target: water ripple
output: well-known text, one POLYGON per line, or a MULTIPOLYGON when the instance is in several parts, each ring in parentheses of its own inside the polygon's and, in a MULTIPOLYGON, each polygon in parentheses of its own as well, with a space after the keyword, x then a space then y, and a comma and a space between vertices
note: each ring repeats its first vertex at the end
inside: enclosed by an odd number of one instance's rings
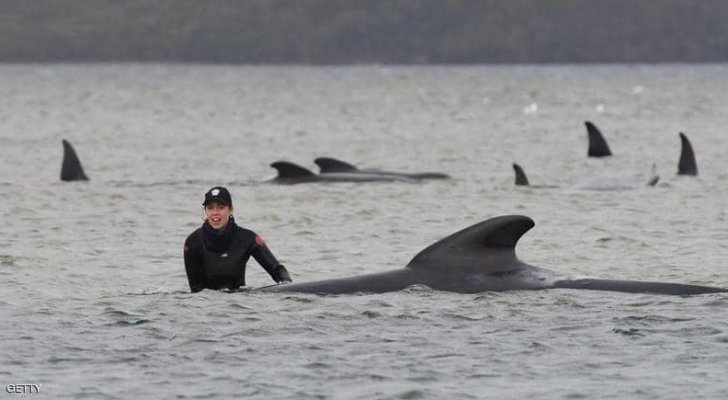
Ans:
MULTIPOLYGON (((393 294, 328 296, 206 291, 190 294, 182 261, 183 238, 202 223, 201 194, 213 185, 226 184, 235 196, 237 221, 261 234, 298 282, 400 269, 422 249, 462 227, 496 215, 517 213, 532 216, 537 226, 520 239, 516 253, 525 262, 570 275, 728 286, 725 204, 728 138, 721 133, 727 99, 726 66, 577 66, 289 67, 113 65, 3 66, 3 167, 0 179, 4 234, 0 241, 0 272, 4 283, 0 303, 0 352, 6 358, 0 372, 8 381, 35 376, 49 398, 252 398, 256 399, 591 398, 597 392, 602 399, 723 398, 728 389, 722 374, 728 367, 720 347, 727 342, 726 294, 677 297, 571 290, 463 294, 441 293, 419 284, 393 294), (268 164, 285 157, 312 166, 312 158, 328 154, 365 166, 409 171, 436 169, 454 176, 451 181, 401 185, 276 185, 259 183, 272 174, 268 164), (659 186, 618 193, 568 189, 514 188, 510 166, 516 160, 533 171, 533 181, 565 185, 605 173, 640 179, 654 160, 662 168, 659 186), (618 153, 608 159, 586 159, 582 117, 601 109, 598 122, 618 153), (679 127, 688 127, 702 168, 700 177, 678 177, 666 167, 676 163, 679 127), (61 134, 73 141, 92 181, 82 183, 58 181, 61 134), (523 110, 536 104, 539 110, 524 117, 523 110)), ((270 284, 270 277, 251 260, 246 278, 253 288, 270 284)))

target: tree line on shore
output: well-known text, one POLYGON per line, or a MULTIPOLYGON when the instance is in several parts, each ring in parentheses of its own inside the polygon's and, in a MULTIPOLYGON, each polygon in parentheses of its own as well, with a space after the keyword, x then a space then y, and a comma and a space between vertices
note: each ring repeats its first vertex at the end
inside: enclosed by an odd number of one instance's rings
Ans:
POLYGON ((0 0, 4 11, 0 16, 0 62, 114 62, 127 61, 154 62, 348 64, 375 63, 411 64, 446 63, 545 63, 674 62, 728 62, 728 2, 717 0, 405 0, 64 0, 0 0))

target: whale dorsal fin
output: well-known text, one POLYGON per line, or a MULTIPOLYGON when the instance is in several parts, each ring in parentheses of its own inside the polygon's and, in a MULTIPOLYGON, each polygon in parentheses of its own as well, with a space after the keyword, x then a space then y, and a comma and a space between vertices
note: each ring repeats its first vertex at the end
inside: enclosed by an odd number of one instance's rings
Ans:
POLYGON ((692 146, 689 140, 685 134, 681 132, 680 134, 681 144, 681 152, 679 161, 678 166, 678 175, 690 175, 695 176, 698 174, 698 170, 695 157, 692 146))
POLYGON ((311 178, 316 175, 311 171, 303 167, 293 163, 285 161, 278 161, 271 164, 270 166, 274 168, 279 172, 277 178, 282 179, 311 178))
POLYGON ((318 165, 321 173, 326 173, 349 172, 359 170, 356 166, 340 160, 332 158, 324 157, 319 157, 314 160, 314 163, 318 165))
POLYGON ((78 157, 73 147, 66 139, 62 140, 64 152, 60 177, 62 181, 70 181, 89 180, 85 173, 78 157))
POLYGON ((594 124, 589 121, 584 121, 587 129, 589 145, 588 150, 588 157, 598 157, 611 156, 612 153, 604 137, 601 132, 594 124))
POLYGON ((515 185, 522 186, 528 186, 529 182, 527 177, 524 171, 519 164, 515 163, 513 163, 513 168, 515 172, 515 185))
POLYGON ((660 179, 660 177, 657 170, 656 163, 653 163, 651 167, 650 177, 649 178, 647 182, 646 186, 656 186, 660 179))
POLYGON ((520 238, 535 225, 532 219, 526 216, 516 215, 507 215, 493 218, 471 226, 448 236, 424 249, 411 260, 407 267, 416 269, 431 268, 445 269, 452 268, 466 269, 472 271, 492 273, 505 272, 512 270, 521 263, 516 263, 515 246, 520 238))

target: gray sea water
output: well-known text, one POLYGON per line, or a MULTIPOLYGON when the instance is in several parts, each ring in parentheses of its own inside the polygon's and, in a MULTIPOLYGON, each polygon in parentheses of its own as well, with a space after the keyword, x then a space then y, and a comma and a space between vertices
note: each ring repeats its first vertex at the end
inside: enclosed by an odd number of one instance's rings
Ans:
MULTIPOLYGON (((686 297, 565 290, 456 294, 416 287, 390 294, 328 296, 208 291, 189 295, 182 259, 183 238, 202 223, 202 194, 213 185, 226 184, 234 196, 237 222, 261 234, 298 282, 402 268, 420 250, 449 233, 501 214, 528 214, 537 225, 520 240, 516 251, 523 261, 572 275, 679 282, 728 287, 728 134, 728 65, 392 67, 272 67, 133 65, 21 65, 0 65, 0 191, 2 234, 0 238, 0 384, 3 398, 180 399, 184 398, 321 399, 722 399, 728 397, 728 296, 719 294, 686 297), (405 171, 442 171, 455 179, 420 183, 320 184, 285 186, 261 183, 275 174, 268 164, 282 158, 314 169, 312 159, 326 154, 363 166, 405 171), (654 162, 662 178, 657 187, 626 191, 577 190, 571 184, 597 175, 645 183, 654 162), (90 182, 59 182, 63 138, 75 145, 90 182), (586 158, 586 119, 601 127, 615 155, 604 159, 586 158), (680 132, 686 132, 696 149, 700 176, 676 176, 680 132), (522 164, 534 184, 559 184, 562 189, 515 188, 512 162, 522 164), (38 394, 10 394, 11 385, 38 385, 38 394)), ((252 259, 246 276, 255 288, 273 283, 252 259)))

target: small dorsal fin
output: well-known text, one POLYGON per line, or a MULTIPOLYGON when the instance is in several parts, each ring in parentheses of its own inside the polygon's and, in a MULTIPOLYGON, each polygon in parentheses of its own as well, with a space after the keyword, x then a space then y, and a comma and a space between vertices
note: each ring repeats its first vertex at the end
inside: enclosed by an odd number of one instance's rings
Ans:
POLYGON ((355 166, 346 162, 337 159, 326 157, 319 157, 314 160, 314 163, 318 165, 321 173, 328 173, 347 172, 356 171, 358 168, 355 166))
POLYGON ((518 215, 507 215, 493 218, 471 226, 448 236, 424 249, 411 260, 407 267, 416 269, 425 268, 437 268, 441 269, 458 268, 490 273, 503 272, 513 269, 517 259, 515 255, 515 246, 520 238, 535 225, 532 219, 526 216, 518 215))
POLYGON ((584 121, 587 129, 589 145, 588 150, 588 157, 598 157, 611 156, 612 153, 604 137, 601 132, 594 124, 589 121, 584 121))
POLYGON ((70 181, 89 180, 85 173, 78 157, 73 147, 67 140, 63 139, 62 141, 64 152, 60 177, 62 181, 70 181))
POLYGON ((515 172, 515 185, 520 186, 528 186, 529 182, 527 177, 524 171, 519 164, 515 163, 513 163, 513 168, 515 172))
POLYGON ((650 176, 647 183, 647 186, 656 186, 660 179, 660 177, 657 171, 656 163, 652 163, 651 171, 650 176))
POLYGON ((271 164, 270 166, 274 168, 278 171, 277 179, 285 179, 308 178, 312 178, 316 175, 311 171, 303 167, 293 163, 285 161, 278 161, 271 164))
POLYGON ((694 176, 698 175, 698 170, 696 161, 692 146, 689 140, 685 134, 681 132, 680 134, 681 144, 681 152, 679 161, 678 166, 678 175, 690 175, 694 176))

